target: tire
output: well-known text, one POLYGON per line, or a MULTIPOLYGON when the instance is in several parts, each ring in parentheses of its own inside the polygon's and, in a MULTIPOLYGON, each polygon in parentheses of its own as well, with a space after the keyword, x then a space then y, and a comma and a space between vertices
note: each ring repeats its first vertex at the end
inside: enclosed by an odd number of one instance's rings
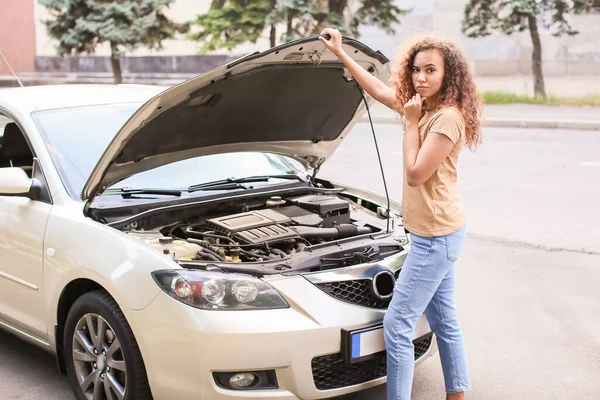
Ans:
POLYGON ((144 400, 152 398, 142 357, 135 338, 127 321, 114 299, 105 290, 96 290, 80 296, 72 306, 67 317, 64 335, 64 356, 69 382, 78 400, 144 400), (99 325, 104 327, 100 333, 98 329, 99 325))

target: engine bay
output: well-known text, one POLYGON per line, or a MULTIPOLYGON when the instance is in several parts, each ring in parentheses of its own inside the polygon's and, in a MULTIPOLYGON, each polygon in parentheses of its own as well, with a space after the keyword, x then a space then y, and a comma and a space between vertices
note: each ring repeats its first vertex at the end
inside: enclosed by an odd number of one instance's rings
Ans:
POLYGON ((407 239, 404 230, 393 222, 391 232, 387 231, 387 217, 381 214, 381 207, 359 198, 330 193, 310 193, 290 196, 271 196, 255 200, 250 207, 247 203, 221 207, 217 213, 209 208, 208 212, 151 229, 139 229, 135 224, 126 226, 123 230, 179 263, 182 267, 216 269, 230 271, 241 271, 258 275, 297 271, 315 271, 377 261, 402 250, 407 239))

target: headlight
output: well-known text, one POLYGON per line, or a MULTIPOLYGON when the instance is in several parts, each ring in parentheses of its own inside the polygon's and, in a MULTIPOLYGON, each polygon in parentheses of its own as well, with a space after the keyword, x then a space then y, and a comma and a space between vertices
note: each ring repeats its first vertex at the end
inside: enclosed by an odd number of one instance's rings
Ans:
POLYGON ((276 290, 267 283, 257 278, 233 274, 227 274, 197 270, 164 270, 151 273, 154 279, 161 289, 174 298, 186 304, 196 308, 211 310, 246 310, 288 308, 289 304, 285 300, 276 290))

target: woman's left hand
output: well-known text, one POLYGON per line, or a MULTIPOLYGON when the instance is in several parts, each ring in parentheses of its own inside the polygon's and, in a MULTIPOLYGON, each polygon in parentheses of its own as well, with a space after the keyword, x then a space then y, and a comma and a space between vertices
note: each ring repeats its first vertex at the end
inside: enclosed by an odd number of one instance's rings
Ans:
POLYGON ((421 116, 424 98, 420 98, 422 97, 418 93, 410 99, 404 106, 404 117, 407 123, 416 124, 419 120, 421 116))

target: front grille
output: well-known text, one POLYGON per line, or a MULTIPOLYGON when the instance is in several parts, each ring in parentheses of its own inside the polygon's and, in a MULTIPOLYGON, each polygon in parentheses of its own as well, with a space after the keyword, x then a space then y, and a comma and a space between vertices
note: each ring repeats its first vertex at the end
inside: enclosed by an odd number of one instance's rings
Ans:
POLYGON ((351 304, 380 309, 387 309, 388 306, 391 299, 384 300, 376 298, 371 288, 372 282, 370 279, 361 279, 357 280, 353 280, 333 282, 315 284, 316 286, 327 293, 331 296, 337 299, 351 304))
POLYGON ((355 364, 347 364, 340 353, 318 357, 312 359, 312 368, 315 385, 319 390, 326 390, 339 388, 359 384, 380 378, 386 375, 386 354, 384 352, 374 358, 355 364))
POLYGON ((415 357, 415 361, 422 357, 430 348, 432 343, 433 337, 432 332, 421 337, 416 339, 413 341, 415 357))
MULTIPOLYGON (((345 387, 363 383, 386 376, 386 353, 383 352, 376 355, 374 358, 360 362, 356 364, 347 364, 343 358, 341 353, 332 354, 313 358, 312 363, 312 369, 315 385, 318 390, 327 390, 345 387)), ((432 334, 430 333, 413 341, 415 352, 415 360, 421 358, 430 348, 432 341, 432 334)))

